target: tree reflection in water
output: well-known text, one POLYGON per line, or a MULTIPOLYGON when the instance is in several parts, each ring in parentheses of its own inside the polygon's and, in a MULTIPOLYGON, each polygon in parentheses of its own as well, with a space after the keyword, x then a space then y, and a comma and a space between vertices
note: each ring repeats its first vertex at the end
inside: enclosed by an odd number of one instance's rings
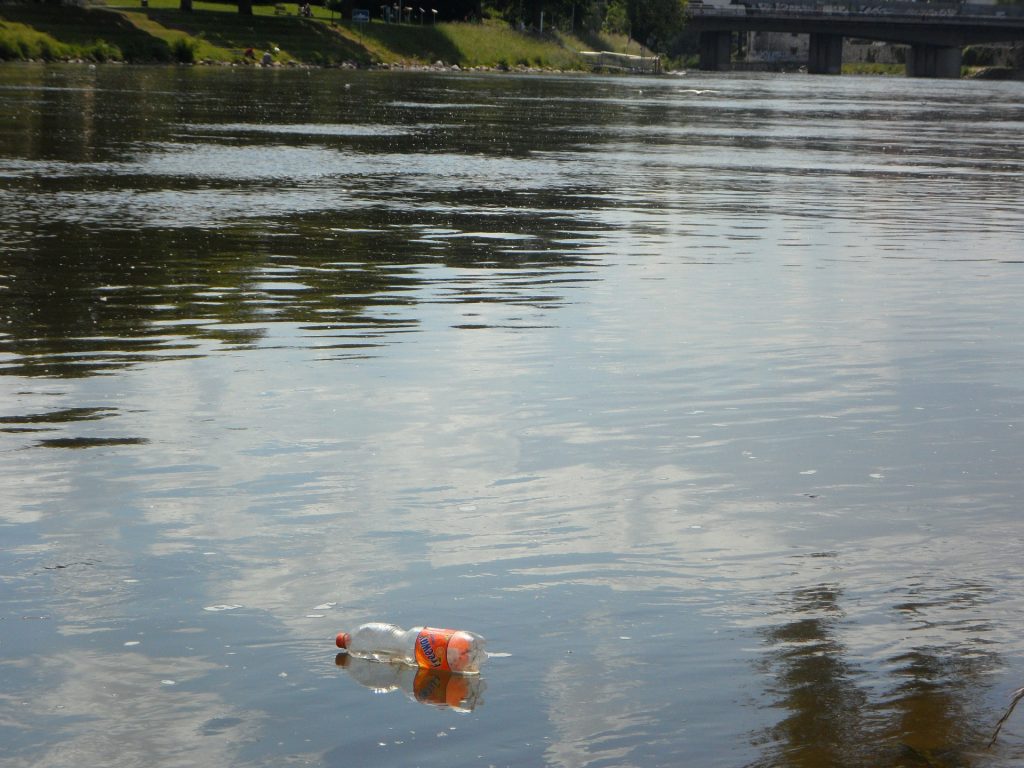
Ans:
MULTIPOLYGON (((854 662, 852 651, 840 639, 844 625, 843 592, 837 584, 825 583, 796 590, 787 600, 788 620, 765 631, 765 640, 772 646, 762 665, 774 681, 768 691, 785 715, 781 721, 754 736, 753 743, 763 749, 765 755, 753 765, 817 768, 828 766, 934 766, 944 768, 983 765, 990 756, 984 751, 994 723, 982 701, 985 675, 998 663, 995 655, 987 650, 952 644, 921 647, 901 652, 882 662, 884 672, 898 681, 892 689, 875 694, 866 687, 870 680, 879 678, 879 671, 866 669, 871 661, 854 662)), ((945 608, 964 599, 975 600, 978 594, 961 586, 948 592, 945 608)), ((895 606, 903 613, 913 612, 912 605, 895 606)))

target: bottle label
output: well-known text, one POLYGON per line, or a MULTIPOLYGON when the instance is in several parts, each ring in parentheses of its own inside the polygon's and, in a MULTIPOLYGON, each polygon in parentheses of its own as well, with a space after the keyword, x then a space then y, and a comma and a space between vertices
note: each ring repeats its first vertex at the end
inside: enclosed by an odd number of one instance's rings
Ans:
POLYGON ((421 667, 428 669, 442 670, 446 671, 450 669, 447 656, 448 644, 450 639, 457 630, 424 627, 417 636, 415 650, 417 664, 421 667))
POLYGON ((417 672, 414 682, 414 696, 419 702, 435 705, 442 705, 447 703, 447 687, 452 675, 427 669, 421 669, 417 672))

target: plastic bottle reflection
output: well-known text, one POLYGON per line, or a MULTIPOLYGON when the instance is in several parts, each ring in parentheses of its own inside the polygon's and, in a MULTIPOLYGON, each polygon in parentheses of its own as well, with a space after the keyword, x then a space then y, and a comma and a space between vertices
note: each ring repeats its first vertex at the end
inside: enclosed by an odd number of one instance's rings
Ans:
POLYGON ((400 689, 409 697, 420 703, 467 713, 484 704, 482 696, 486 686, 481 675, 462 675, 444 671, 419 668, 404 664, 382 662, 355 657, 345 653, 340 653, 336 655, 336 665, 345 668, 349 675, 360 684, 378 693, 385 693, 400 689))

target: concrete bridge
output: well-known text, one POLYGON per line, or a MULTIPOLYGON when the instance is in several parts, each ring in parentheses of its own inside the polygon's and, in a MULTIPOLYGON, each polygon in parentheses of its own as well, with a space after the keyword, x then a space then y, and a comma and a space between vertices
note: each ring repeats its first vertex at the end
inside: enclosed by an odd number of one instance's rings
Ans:
POLYGON ((808 73, 839 74, 841 70, 843 39, 847 37, 908 45, 906 72, 909 77, 960 77, 963 47, 973 44, 1024 40, 1024 6, 989 6, 958 3, 888 2, 881 0, 871 3, 860 0, 734 0, 727 6, 691 0, 687 10, 688 26, 700 33, 700 68, 704 70, 724 70, 729 69, 733 32, 755 31, 809 34, 808 73))

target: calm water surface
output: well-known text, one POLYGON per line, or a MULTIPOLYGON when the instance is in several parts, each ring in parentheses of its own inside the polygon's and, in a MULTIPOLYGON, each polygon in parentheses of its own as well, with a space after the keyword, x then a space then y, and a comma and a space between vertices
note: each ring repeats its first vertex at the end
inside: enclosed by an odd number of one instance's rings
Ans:
POLYGON ((1024 674, 1024 156, 1022 84, 738 75, 626 78, 9 66, 0 70, 0 765, 9 766, 321 765, 326 766, 1012 766, 1024 759, 1024 712, 1013 715, 991 750, 985 747, 1024 674), (487 636, 492 653, 469 713, 417 701, 459 681, 415 681, 386 667, 336 664, 333 634, 369 619, 470 628, 487 636))

